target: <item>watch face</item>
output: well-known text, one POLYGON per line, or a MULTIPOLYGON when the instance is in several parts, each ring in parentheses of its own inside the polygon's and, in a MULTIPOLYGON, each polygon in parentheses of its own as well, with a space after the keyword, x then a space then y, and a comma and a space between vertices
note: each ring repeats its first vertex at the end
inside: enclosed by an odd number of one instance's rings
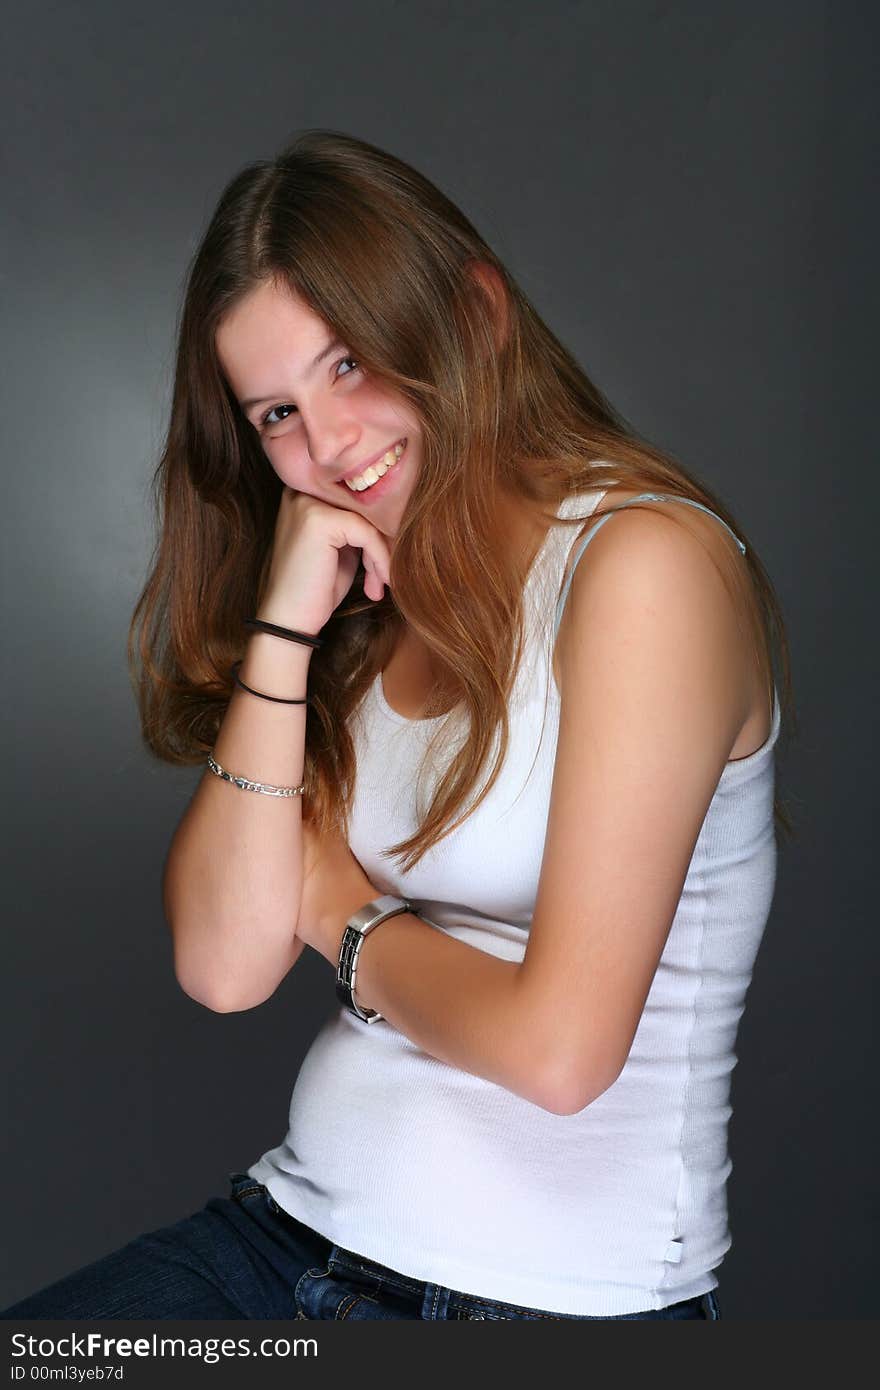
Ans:
POLYGON ((366 935, 371 930, 392 915, 408 910, 408 904, 403 900, 391 895, 385 895, 366 904, 351 917, 347 925, 362 935, 366 935))
POLYGON ((363 906, 349 919, 341 940, 336 979, 336 994, 339 1001, 351 1013, 362 1021, 372 1023, 384 1019, 378 1011, 362 1011, 354 998, 357 957, 365 935, 390 917, 413 908, 408 901, 392 895, 385 895, 363 906))

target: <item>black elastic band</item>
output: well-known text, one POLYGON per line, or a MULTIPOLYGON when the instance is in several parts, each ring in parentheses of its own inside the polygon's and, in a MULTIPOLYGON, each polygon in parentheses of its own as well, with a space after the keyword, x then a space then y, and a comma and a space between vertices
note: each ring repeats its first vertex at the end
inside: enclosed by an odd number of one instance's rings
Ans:
POLYGON ((245 618, 244 627, 262 631, 297 642, 317 648, 322 645, 322 640, 310 635, 278 625, 254 618, 245 618))
POLYGON ((299 699, 287 699, 280 697, 275 697, 258 691, 245 684, 240 678, 238 674, 239 669, 242 664, 241 659, 232 666, 231 671, 236 686, 262 699, 278 703, 293 704, 305 704, 309 702, 310 698, 309 696, 299 699))

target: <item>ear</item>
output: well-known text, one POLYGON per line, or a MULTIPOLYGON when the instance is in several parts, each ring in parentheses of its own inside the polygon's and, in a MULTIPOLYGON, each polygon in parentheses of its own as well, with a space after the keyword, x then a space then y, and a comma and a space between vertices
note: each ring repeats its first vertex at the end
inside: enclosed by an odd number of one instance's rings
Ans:
POLYGON ((494 266, 487 262, 475 259, 469 262, 468 269, 482 291, 489 300, 490 310, 495 327, 495 335, 496 347, 500 350, 506 341, 508 324, 508 296, 502 277, 494 266))

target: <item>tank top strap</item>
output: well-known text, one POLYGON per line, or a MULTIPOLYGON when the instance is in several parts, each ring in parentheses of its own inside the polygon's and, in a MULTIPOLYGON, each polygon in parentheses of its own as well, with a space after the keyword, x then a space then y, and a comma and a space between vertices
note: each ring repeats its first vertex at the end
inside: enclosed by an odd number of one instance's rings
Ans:
MULTIPOLYGON (((574 548, 574 558, 557 604, 554 627, 554 643, 557 635, 565 603, 576 567, 588 543, 601 527, 614 516, 615 512, 608 512, 601 517, 576 544, 574 548)), ((720 522, 734 539, 742 554, 746 554, 746 546, 719 515, 696 500, 673 495, 645 492, 616 505, 621 509, 641 501, 658 501, 679 502, 700 509, 720 522)))

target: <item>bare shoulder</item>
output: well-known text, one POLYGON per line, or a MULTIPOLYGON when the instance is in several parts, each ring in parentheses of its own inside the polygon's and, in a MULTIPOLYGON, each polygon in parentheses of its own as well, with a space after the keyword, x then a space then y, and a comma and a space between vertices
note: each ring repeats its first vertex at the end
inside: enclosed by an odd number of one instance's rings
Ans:
MULTIPOLYGON (((576 564, 553 655, 553 674, 558 689, 562 691, 563 671, 570 660, 572 644, 579 639, 579 618, 592 602, 603 604, 594 611, 614 617, 614 593, 622 575, 637 574, 637 567, 648 568, 676 563, 682 589, 687 589, 689 601, 697 603, 705 621, 722 634, 727 660, 741 698, 742 721, 730 753, 729 762, 745 757, 763 745, 769 736, 772 719, 763 670, 755 650, 752 625, 744 600, 739 601, 722 580, 723 571, 735 572, 743 560, 732 536, 716 518, 683 503, 651 501, 644 506, 626 508, 601 525, 576 564), (682 543, 682 534, 691 534, 696 544, 682 543)), ((581 528, 580 537, 596 526, 601 516, 646 490, 610 489, 581 528)), ((569 566, 580 548, 576 537, 569 550, 569 566)))

